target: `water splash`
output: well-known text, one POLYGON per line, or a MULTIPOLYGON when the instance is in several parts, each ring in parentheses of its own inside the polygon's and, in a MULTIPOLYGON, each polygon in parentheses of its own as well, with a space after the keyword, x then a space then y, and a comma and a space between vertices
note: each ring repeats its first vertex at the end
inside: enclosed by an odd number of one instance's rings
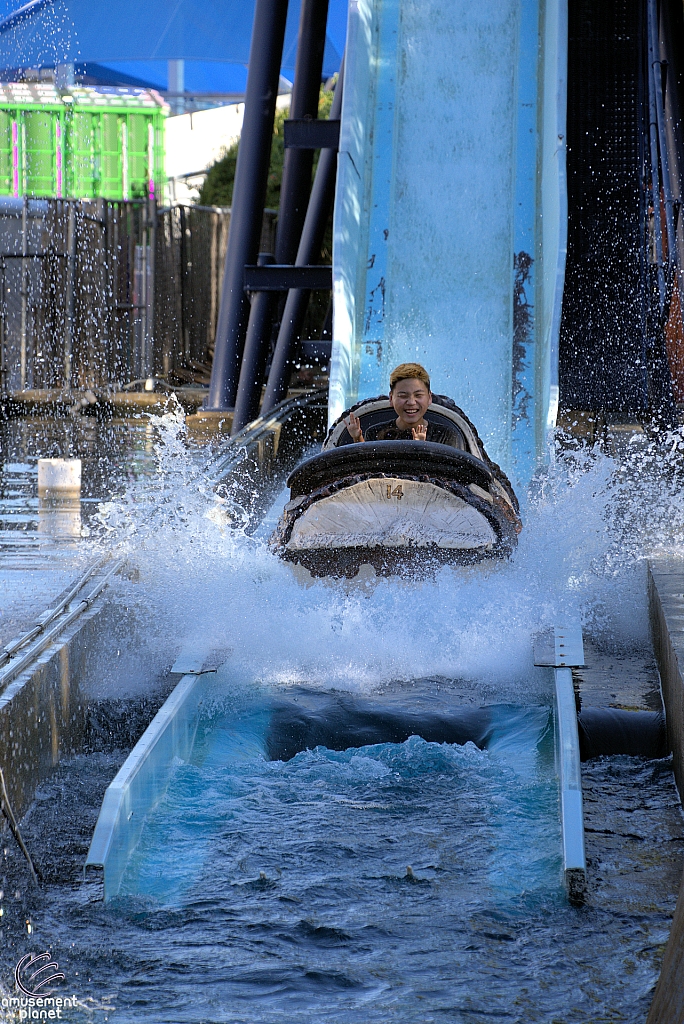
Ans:
MULTIPOLYGON (((4 68, 37 68, 72 61, 79 56, 80 48, 74 23, 65 0, 58 0, 37 10, 32 10, 15 22, 0 38, 0 59, 4 68)), ((0 18, 4 18, 14 13, 24 5, 14 0, 4 0, 0 5, 0 18)))
POLYGON ((202 640, 231 650, 234 675, 272 684, 311 684, 366 691, 392 681, 431 677, 475 680, 489 693, 509 698, 524 693, 532 699, 537 682, 532 666, 532 635, 543 626, 578 616, 589 631, 641 646, 647 637, 644 566, 646 556, 680 545, 684 539, 684 499, 680 493, 678 465, 684 445, 682 431, 642 443, 619 463, 603 451, 567 448, 567 439, 555 441, 554 460, 537 476, 524 502, 524 528, 518 548, 509 562, 473 567, 446 567, 420 581, 392 577, 369 583, 323 580, 301 585, 291 568, 269 552, 265 537, 248 533, 243 497, 258 486, 248 478, 216 495, 205 474, 208 455, 188 438, 180 409, 151 420, 158 468, 156 475, 133 483, 122 500, 101 508, 101 527, 137 569, 146 604, 168 625, 167 636, 177 649, 183 641, 202 640))

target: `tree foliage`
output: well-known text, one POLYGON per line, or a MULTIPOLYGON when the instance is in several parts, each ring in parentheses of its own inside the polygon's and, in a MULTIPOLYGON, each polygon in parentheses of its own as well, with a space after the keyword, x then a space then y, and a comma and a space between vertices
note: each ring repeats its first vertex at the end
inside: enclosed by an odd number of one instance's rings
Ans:
MULTIPOLYGON (((232 202, 236 166, 239 143, 236 142, 210 169, 198 197, 198 204, 209 206, 230 206, 232 202)), ((289 108, 276 110, 265 205, 267 209, 277 210, 279 206, 284 154, 284 122, 289 115, 289 108)), ((319 101, 319 117, 325 118, 329 116, 333 93, 321 90, 319 101)), ((316 153, 314 168, 318 158, 316 153)))
MULTIPOLYGON (((199 205, 231 207, 239 143, 235 143, 210 169, 198 197, 199 205)), ((276 111, 267 185, 265 208, 277 211, 279 207, 284 155, 284 122, 289 115, 289 108, 276 111)), ((319 338, 323 327, 330 299, 329 292, 313 291, 310 297, 302 333, 303 338, 319 338)), ((332 216, 330 216, 326 230, 320 258, 321 262, 328 264, 332 262, 332 216)), ((319 98, 319 118, 328 118, 331 109, 333 92, 321 90, 319 98)), ((319 153, 315 153, 313 170, 315 174, 319 153)))

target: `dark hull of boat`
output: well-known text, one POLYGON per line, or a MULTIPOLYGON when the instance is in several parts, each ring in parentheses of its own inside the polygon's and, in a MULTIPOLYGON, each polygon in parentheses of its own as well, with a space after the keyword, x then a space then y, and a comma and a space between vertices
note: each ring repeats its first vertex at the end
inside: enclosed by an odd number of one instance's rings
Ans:
POLYGON ((399 576, 411 579, 417 579, 434 572, 446 565, 471 565, 506 558, 511 554, 500 547, 496 553, 484 551, 446 550, 435 545, 416 547, 409 545, 403 548, 387 548, 380 545, 374 548, 364 547, 352 547, 341 549, 318 549, 295 552, 280 552, 282 559, 305 568, 313 578, 343 578, 352 579, 357 576, 363 566, 370 566, 378 577, 390 577, 399 576))
POLYGON ((326 451, 302 464, 290 477, 291 496, 270 543, 282 558, 305 567, 313 576, 354 577, 363 565, 372 566, 377 575, 417 575, 446 564, 469 564, 508 557, 515 546, 520 526, 515 498, 508 495, 487 464, 467 453, 438 444, 397 441, 351 445, 326 451))

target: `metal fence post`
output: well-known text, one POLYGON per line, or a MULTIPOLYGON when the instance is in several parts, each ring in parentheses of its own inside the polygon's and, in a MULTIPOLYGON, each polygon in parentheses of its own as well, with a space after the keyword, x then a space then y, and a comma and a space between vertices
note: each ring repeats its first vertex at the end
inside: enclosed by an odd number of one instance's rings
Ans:
POLYGON ((6 348, 6 265, 5 258, 0 259, 0 394, 5 395, 8 390, 8 378, 6 348))
POLYGON ((64 386, 68 390, 72 387, 72 370, 75 302, 75 273, 76 251, 76 217, 75 202, 71 201, 68 205, 67 250, 67 264, 65 310, 64 368, 64 386))
POLYGON ((27 304, 28 292, 26 262, 28 250, 27 230, 28 226, 28 195, 23 195, 21 228, 22 238, 21 274, 21 284, 20 288, 21 300, 20 352, 20 382, 21 390, 26 389, 27 373, 27 304))
POLYGON ((148 199, 149 249, 147 272, 148 277, 146 302, 147 308, 146 372, 147 376, 155 373, 156 366, 155 353, 155 279, 156 257, 157 221, 157 204, 154 198, 148 199))
POLYGON ((143 377, 148 377, 147 341, 148 327, 147 309, 148 293, 148 281, 147 277, 148 269, 148 212, 146 204, 141 208, 140 253, 140 288, 138 297, 140 321, 140 372, 143 377))

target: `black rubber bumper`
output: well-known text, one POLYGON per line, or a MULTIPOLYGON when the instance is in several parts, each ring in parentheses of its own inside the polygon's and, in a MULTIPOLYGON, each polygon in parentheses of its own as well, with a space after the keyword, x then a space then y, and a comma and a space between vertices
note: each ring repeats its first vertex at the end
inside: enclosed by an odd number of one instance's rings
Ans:
POLYGON ((324 451, 303 463, 292 473, 287 482, 293 499, 310 493, 343 477, 377 472, 378 474, 441 477, 467 486, 472 483, 487 489, 494 475, 486 464, 472 455, 446 445, 417 441, 376 441, 348 445, 324 451))

